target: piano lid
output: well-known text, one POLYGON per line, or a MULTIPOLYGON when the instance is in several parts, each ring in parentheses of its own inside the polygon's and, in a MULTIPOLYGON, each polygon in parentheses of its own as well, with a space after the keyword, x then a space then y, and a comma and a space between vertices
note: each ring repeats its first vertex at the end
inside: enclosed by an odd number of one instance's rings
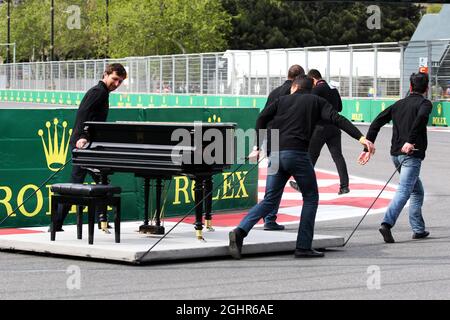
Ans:
POLYGON ((89 168, 97 168, 101 170, 128 172, 151 175, 170 175, 183 173, 194 175, 211 174, 218 172, 235 163, 236 151, 235 123, 167 122, 85 122, 84 129, 90 143, 86 149, 74 149, 72 153, 73 157, 73 164, 89 168))
POLYGON ((214 154, 218 153, 223 157, 227 155, 234 157, 236 145, 236 123, 212 123, 190 122, 123 122, 85 122, 84 129, 86 134, 91 148, 114 149, 118 150, 123 149, 132 149, 146 151, 142 149, 155 149, 180 152, 184 154, 189 153, 201 153, 203 149, 214 154), (145 148, 138 147, 138 145, 145 146, 145 148))

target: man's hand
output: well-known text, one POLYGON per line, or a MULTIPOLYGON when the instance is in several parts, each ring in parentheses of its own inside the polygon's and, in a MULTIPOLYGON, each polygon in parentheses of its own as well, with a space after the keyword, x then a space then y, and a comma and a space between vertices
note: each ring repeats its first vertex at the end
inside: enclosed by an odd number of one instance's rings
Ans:
POLYGON ((79 139, 76 143, 76 148, 81 149, 85 147, 85 145, 89 142, 86 139, 83 138, 79 139))
POLYGON ((370 160, 371 154, 372 153, 368 152, 363 151, 358 158, 358 162, 360 165, 364 165, 370 160))
POLYGON ((259 158, 260 151, 258 150, 254 150, 249 154, 248 159, 252 162, 257 162, 259 158))
POLYGON ((374 155, 376 150, 375 146, 372 142, 368 140, 364 137, 361 137, 359 140, 360 143, 365 146, 368 152, 372 155, 374 155))
POLYGON ((408 155, 414 152, 415 151, 415 147, 414 145, 409 143, 405 143, 402 148, 401 151, 406 154, 408 155))

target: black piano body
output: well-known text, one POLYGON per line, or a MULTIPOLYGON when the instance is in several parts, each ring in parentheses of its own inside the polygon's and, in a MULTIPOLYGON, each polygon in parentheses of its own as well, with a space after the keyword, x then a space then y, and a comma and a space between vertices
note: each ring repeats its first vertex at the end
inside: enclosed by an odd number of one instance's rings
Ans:
POLYGON ((85 149, 73 149, 73 164, 89 169, 97 169, 100 175, 102 183, 107 183, 107 176, 117 172, 128 172, 144 179, 144 194, 145 198, 144 215, 144 222, 139 232, 159 234, 164 234, 164 228, 161 224, 161 204, 162 180, 170 180, 173 176, 186 175, 195 181, 194 193, 195 197, 195 227, 198 239, 202 239, 203 224, 202 219, 204 213, 206 227, 212 231, 212 176, 223 171, 235 163, 236 151, 235 123, 173 122, 86 122, 84 127, 89 143, 85 149), (156 180, 156 202, 155 225, 149 225, 149 203, 150 179, 156 180))

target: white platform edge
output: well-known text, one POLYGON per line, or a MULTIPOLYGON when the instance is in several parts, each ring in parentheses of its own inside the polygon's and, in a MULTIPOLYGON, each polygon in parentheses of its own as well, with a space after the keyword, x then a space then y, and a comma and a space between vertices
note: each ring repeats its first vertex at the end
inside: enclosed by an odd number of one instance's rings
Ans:
MULTIPOLYGON (((76 226, 67 226, 65 233, 57 233, 55 242, 50 241, 50 234, 46 232, 33 234, 9 235, 0 235, 0 249, 52 255, 76 257, 84 259, 91 259, 122 262, 135 264, 177 260, 222 257, 229 256, 228 249, 228 233, 232 228, 227 227, 217 228, 215 232, 203 232, 207 242, 196 240, 192 225, 183 226, 172 233, 150 252, 146 254, 147 250, 158 240, 160 236, 151 236, 135 233, 137 223, 126 224, 122 227, 121 244, 114 243, 114 234, 105 235, 96 230, 93 245, 88 245, 86 227, 84 227, 83 240, 76 240, 76 226)), ((258 229, 253 229, 244 241, 243 254, 275 253, 280 252, 294 251, 297 236, 296 232, 265 231, 258 229)), ((321 248, 342 247, 344 243, 344 238, 335 236, 314 235, 313 248, 321 248)))

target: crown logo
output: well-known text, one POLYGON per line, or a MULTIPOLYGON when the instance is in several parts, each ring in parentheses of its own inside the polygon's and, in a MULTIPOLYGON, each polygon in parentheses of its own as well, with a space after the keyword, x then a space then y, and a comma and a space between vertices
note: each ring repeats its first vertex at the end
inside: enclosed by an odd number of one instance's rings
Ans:
POLYGON ((62 122, 63 131, 62 132, 62 137, 63 138, 59 139, 58 126, 59 121, 55 118, 53 122, 54 131, 52 135, 51 130, 51 125, 50 121, 46 121, 47 133, 47 143, 45 142, 44 137, 44 132, 41 128, 38 132, 38 134, 41 138, 43 146, 48 168, 52 171, 56 172, 66 163, 66 159, 69 145, 69 140, 72 133, 72 129, 69 129, 67 139, 66 136, 67 121, 62 122))
POLYGON ((442 112, 442 105, 439 103, 437 106, 438 115, 440 116, 442 112))
POLYGON ((208 123, 218 122, 219 123, 221 122, 221 118, 217 116, 214 114, 213 116, 208 118, 208 123))
POLYGON ((359 101, 357 101, 356 104, 356 112, 359 113, 360 105, 359 101))

